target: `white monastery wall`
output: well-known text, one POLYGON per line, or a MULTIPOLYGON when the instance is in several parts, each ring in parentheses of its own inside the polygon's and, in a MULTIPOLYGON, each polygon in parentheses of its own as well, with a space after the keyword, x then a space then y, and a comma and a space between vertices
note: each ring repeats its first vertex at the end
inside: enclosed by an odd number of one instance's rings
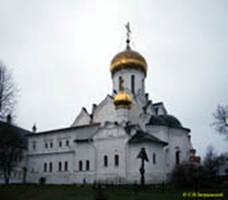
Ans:
POLYGON ((95 147, 93 142, 79 142, 81 143, 76 143, 75 148, 75 158, 74 168, 75 178, 74 182, 81 183, 87 183, 91 184, 95 182, 96 165, 95 160, 96 162, 96 152, 95 147), (80 167, 80 161, 82 164, 81 170, 80 167), (89 166, 87 166, 87 163, 89 163, 89 166))
POLYGON ((137 157, 142 147, 144 147, 148 156, 149 162, 145 162, 145 182, 148 183, 158 183, 166 180, 165 173, 165 159, 162 145, 157 143, 153 143, 148 143, 132 144, 128 146, 128 154, 127 158, 128 158, 127 164, 128 162, 127 169, 127 178, 130 183, 140 183, 140 175, 139 170, 141 166, 141 159, 137 159, 137 157), (155 154, 155 162, 153 162, 153 154, 155 154))
POLYGON ((90 123, 91 119, 88 113, 85 109, 86 108, 82 108, 81 112, 79 114, 76 118, 72 125, 73 126, 75 126, 86 125, 90 123))
POLYGON ((99 182, 112 183, 126 183, 126 142, 128 138, 126 134, 122 128, 118 128, 112 129, 113 128, 109 129, 104 129, 96 135, 94 141, 95 139, 94 144, 96 148, 97 170, 96 178, 99 182), (116 154, 117 155, 119 156, 119 165, 115 166, 114 158, 116 154), (104 156, 107 156, 108 160, 108 164, 106 167, 104 164, 104 156))
POLYGON ((110 122, 117 121, 117 117, 115 109, 113 102, 113 101, 110 97, 106 97, 106 99, 97 107, 93 117, 93 122, 96 123, 105 123, 107 121, 112 121, 110 122))
POLYGON ((189 152, 190 148, 188 136, 188 131, 183 129, 178 129, 170 128, 169 131, 169 144, 167 148, 169 164, 168 170, 170 173, 175 166, 176 164, 176 152, 179 151, 180 151, 180 163, 183 162, 188 161, 189 157, 189 152))
POLYGON ((152 125, 154 126, 149 125, 145 127, 147 128, 146 129, 148 132, 150 134, 165 142, 169 142, 168 127, 162 126, 158 126, 152 125))

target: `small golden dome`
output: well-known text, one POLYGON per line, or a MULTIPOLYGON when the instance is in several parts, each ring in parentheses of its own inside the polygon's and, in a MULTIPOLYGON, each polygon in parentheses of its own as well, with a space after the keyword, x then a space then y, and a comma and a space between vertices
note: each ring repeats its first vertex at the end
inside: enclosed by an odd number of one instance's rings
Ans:
POLYGON ((131 96, 126 92, 122 90, 115 96, 114 100, 114 104, 116 107, 117 108, 125 108, 129 109, 133 101, 131 96))
POLYGON ((117 71, 121 69, 129 68, 133 68, 141 70, 146 74, 147 72, 147 65, 146 61, 142 55, 137 52, 132 50, 129 48, 126 49, 126 50, 119 53, 112 59, 111 64, 110 70, 112 74, 117 71))

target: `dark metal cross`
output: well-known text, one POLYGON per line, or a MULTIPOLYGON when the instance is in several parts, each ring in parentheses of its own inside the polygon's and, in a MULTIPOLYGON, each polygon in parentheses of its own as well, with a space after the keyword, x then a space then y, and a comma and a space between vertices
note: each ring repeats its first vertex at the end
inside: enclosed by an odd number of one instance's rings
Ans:
POLYGON ((127 30, 127 39, 130 39, 131 30, 130 27, 130 23, 128 22, 125 26, 127 30))
POLYGON ((141 185, 144 185, 145 183, 145 176, 144 178, 145 170, 145 161, 147 162, 149 161, 145 148, 141 148, 141 149, 137 157, 139 159, 141 159, 141 166, 139 170, 141 177, 141 185))
POLYGON ((125 27, 127 30, 127 40, 126 41, 127 45, 127 49, 130 49, 130 44, 129 46, 130 42, 130 33, 131 35, 130 23, 128 22, 125 26, 125 27))

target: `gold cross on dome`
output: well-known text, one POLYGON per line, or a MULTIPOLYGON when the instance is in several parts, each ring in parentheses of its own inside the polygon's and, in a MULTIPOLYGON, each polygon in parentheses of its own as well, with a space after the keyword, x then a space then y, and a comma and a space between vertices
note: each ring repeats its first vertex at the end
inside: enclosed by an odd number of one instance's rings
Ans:
POLYGON ((125 26, 125 27, 127 31, 127 40, 126 41, 127 45, 127 49, 130 49, 130 44, 129 46, 130 42, 130 33, 131 35, 130 23, 128 22, 125 26))
POLYGON ((130 28, 130 23, 128 22, 125 26, 127 30, 127 39, 130 40, 131 29, 130 28))

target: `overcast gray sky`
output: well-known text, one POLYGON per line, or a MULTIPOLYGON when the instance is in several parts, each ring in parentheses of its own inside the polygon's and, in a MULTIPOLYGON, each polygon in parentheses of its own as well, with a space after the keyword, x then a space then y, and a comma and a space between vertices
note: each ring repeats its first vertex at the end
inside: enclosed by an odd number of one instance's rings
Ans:
POLYGON ((130 20, 132 30, 133 48, 146 57, 149 67, 146 83, 146 89, 154 102, 163 101, 169 113, 179 118, 184 126, 191 128, 193 144, 202 156, 208 145, 212 144, 218 152, 228 151, 228 142, 223 142, 224 138, 216 133, 210 125, 213 121, 212 114, 216 108, 217 104, 228 104, 228 60, 227 56, 228 40, 228 1, 224 0, 128 0, 99 0, 95 1, 77 0, 0 0, 0 59, 12 70, 19 92, 17 111, 17 125, 30 129, 35 121, 39 131, 70 126, 83 105, 90 111, 92 103, 99 103, 107 94, 111 94, 111 78, 109 70, 110 62, 114 55, 125 48, 125 23, 130 20))

